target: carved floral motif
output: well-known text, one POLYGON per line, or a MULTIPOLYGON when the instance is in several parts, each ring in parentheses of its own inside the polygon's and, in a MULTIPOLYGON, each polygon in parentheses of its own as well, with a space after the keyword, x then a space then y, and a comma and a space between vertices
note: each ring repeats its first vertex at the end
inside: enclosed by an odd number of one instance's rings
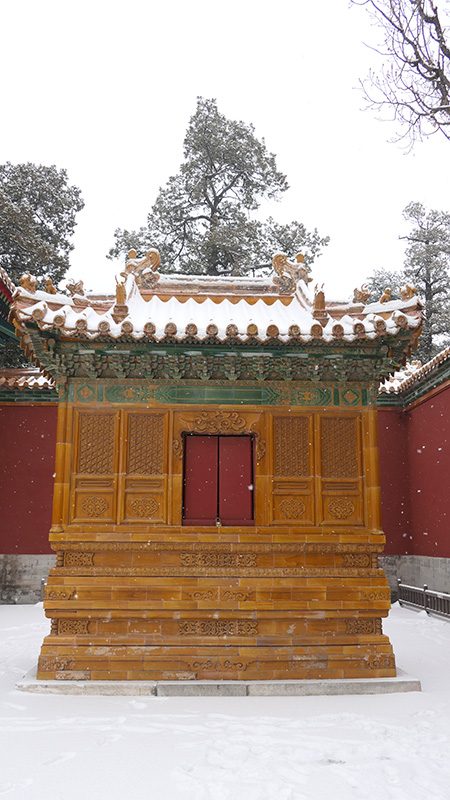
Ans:
POLYGON ((351 516, 355 511, 355 506, 350 500, 346 499, 336 499, 328 502, 328 510, 332 516, 338 519, 345 519, 351 516))
POLYGON ((224 658, 218 659, 196 660, 191 662, 187 662, 188 669, 195 670, 213 672, 220 672, 236 670, 239 671, 245 671, 248 666, 248 662, 242 661, 233 661, 230 659, 224 658))
POLYGON ((343 563, 342 561, 344 567, 358 567, 362 568, 371 566, 371 555, 368 553, 361 553, 357 554, 349 553, 345 553, 343 556, 343 563))
POLYGON ((100 497, 92 496, 88 496, 82 501, 81 506, 81 510, 88 516, 92 518, 101 516, 108 508, 108 503, 104 498, 100 497))
POLYGON ((207 590, 198 590, 188 594, 191 598, 197 601, 217 600, 217 592, 211 589, 207 590))
POLYGON ((250 636, 257 635, 258 629, 258 625, 257 621, 240 620, 189 620, 185 621, 180 621, 178 625, 178 633, 181 635, 206 636, 250 636))
POLYGON ((298 519, 305 513, 306 509, 305 503, 301 500, 292 498, 293 499, 286 499, 281 501, 279 507, 280 512, 282 516, 288 519, 298 519))
POLYGON ((180 556, 180 563, 182 567, 251 567, 257 565, 257 555, 253 553, 245 553, 207 552, 205 553, 182 553, 180 556))
POLYGON ((94 552, 64 551, 64 567, 74 566, 75 567, 93 566, 94 560, 94 552))
POLYGON ((381 633, 381 619, 345 619, 346 632, 347 634, 356 635, 372 635, 381 633))
POLYGON ((238 590, 232 591, 234 590, 225 590, 221 596, 224 601, 231 601, 238 602, 247 600, 251 596, 251 592, 245 592, 238 590))
POLYGON ((89 620, 85 619, 59 619, 57 628, 58 634, 63 635, 87 635, 88 633, 89 620))
POLYGON ((159 503, 155 499, 151 498, 146 498, 140 497, 133 500, 130 505, 135 515, 140 518, 151 517, 155 514, 159 507, 159 503))
POLYGON ((194 431, 203 432, 210 434, 232 432, 237 433, 241 433, 245 431, 246 427, 245 419, 240 416, 237 412, 221 412, 223 411, 210 412, 204 411, 194 420, 194 431))

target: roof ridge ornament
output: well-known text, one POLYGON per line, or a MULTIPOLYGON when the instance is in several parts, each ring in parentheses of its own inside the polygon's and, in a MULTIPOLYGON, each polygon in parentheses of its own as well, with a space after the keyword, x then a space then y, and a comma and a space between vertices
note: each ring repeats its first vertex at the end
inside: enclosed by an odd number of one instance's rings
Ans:
POLYGON ((278 287, 281 294, 290 294, 294 292, 297 284, 300 280, 304 281, 306 285, 313 280, 308 274, 308 270, 304 265, 304 257, 300 252, 296 256, 296 264, 290 261, 285 253, 276 253, 273 257, 272 262, 274 269, 277 274, 273 277, 273 281, 278 287))
POLYGON ((151 248, 142 259, 137 259, 137 252, 134 248, 129 251, 124 272, 120 274, 125 278, 131 273, 135 276, 136 283, 140 288, 149 289, 154 288, 160 277, 158 270, 161 259, 159 251, 155 248, 151 248))
POLYGON ((365 306, 371 295, 371 293, 366 282, 359 288, 361 289, 356 288, 354 289, 353 300, 354 303, 361 303, 365 306))

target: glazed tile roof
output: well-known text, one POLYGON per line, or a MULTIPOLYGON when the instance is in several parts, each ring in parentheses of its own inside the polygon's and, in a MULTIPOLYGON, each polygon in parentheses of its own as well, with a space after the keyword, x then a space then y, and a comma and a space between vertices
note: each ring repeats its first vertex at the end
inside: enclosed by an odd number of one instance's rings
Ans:
POLYGON ((0 287, 4 288, 10 293, 11 297, 14 293, 16 288, 3 268, 0 265, 0 287))
POLYGON ((420 382, 436 370, 443 364, 450 359, 450 347, 448 347, 424 364, 419 361, 413 361, 407 364, 405 368, 394 373, 387 379, 381 382, 379 390, 380 394, 400 394, 407 391, 420 382))
POLYGON ((43 374, 39 369, 21 368, 23 369, 6 369, 0 370, 0 388, 13 390, 44 389, 49 389, 54 390, 55 384, 52 378, 43 374))
POLYGON ((250 338, 262 342, 277 339, 284 342, 294 338, 306 341, 321 339, 325 342, 339 339, 351 342, 358 339, 370 340, 384 334, 396 335, 402 328, 419 333, 421 322, 420 303, 413 293, 402 300, 364 304, 360 301, 344 303, 326 302, 323 291, 311 291, 305 268, 288 261, 285 256, 276 256, 284 261, 276 267, 277 275, 264 279, 185 276, 178 275, 164 276, 150 269, 141 270, 142 262, 129 258, 122 281, 117 281, 116 297, 75 294, 71 297, 62 293, 35 290, 22 285, 15 294, 13 320, 23 332, 25 322, 35 322, 41 330, 57 330, 64 336, 91 339, 108 336, 116 339, 124 335, 137 340, 151 338, 159 342, 169 335, 180 341, 194 338, 199 341, 213 337, 221 342, 231 339, 246 341, 250 338))

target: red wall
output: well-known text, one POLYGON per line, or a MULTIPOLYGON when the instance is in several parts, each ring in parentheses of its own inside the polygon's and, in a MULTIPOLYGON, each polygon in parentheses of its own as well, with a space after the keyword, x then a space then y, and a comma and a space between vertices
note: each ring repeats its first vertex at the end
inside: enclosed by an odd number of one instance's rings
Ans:
POLYGON ((386 537, 386 544, 384 552, 389 555, 412 554, 412 544, 411 515, 409 481, 408 433, 408 422, 406 414, 402 410, 394 409, 378 411, 378 424, 382 513, 382 524, 386 537))
POLYGON ((48 542, 48 534, 51 523, 57 411, 56 405, 6 405, 0 405, 0 553, 43 554, 52 552, 48 542))
POLYGON ((450 557, 450 388, 447 388, 414 408, 408 413, 408 441, 410 470, 411 520, 415 555, 450 557))
POLYGON ((386 554, 409 554, 450 558, 450 386, 405 412, 394 409, 379 411, 380 474, 383 529, 386 535, 386 554))
MULTIPOLYGON (((386 535, 385 554, 408 554, 450 557, 450 386, 406 412, 395 409, 379 410, 380 473, 383 529, 386 535)), ((0 405, 0 553, 19 553, 38 554, 51 552, 47 539, 51 518, 57 405, 12 405, 0 405)))

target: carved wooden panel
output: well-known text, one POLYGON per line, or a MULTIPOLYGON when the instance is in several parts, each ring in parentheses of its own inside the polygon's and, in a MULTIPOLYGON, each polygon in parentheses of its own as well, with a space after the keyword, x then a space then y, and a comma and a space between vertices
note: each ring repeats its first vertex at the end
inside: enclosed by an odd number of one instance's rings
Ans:
POLYGON ((93 414, 81 413, 79 420, 79 434, 78 473, 87 474, 110 474, 114 472, 114 432, 115 414, 93 414))
POLYGON ((274 417, 274 475, 286 477, 305 477, 310 475, 310 453, 309 430, 309 422, 307 417, 274 417))
POLYGON ((76 491, 74 501, 74 521, 81 520, 92 523, 108 521, 113 521, 114 505, 114 491, 108 492, 101 495, 96 494, 94 488, 94 492, 76 491))
POLYGON ((164 521, 165 511, 164 486, 162 483, 159 491, 147 492, 144 485, 140 491, 125 491, 125 514, 124 521, 138 523, 151 523, 164 521))
POLYGON ((275 489, 273 496, 273 522, 277 524, 296 525, 309 525, 313 524, 313 493, 312 488, 307 492, 301 493, 297 492, 293 493, 284 490, 275 489))
POLYGON ((359 470, 357 426, 357 419, 353 417, 322 417, 321 423, 322 478, 354 478, 358 476, 359 470))
POLYGON ((161 475, 164 470, 164 414, 130 414, 128 418, 128 474, 143 475, 161 475))

